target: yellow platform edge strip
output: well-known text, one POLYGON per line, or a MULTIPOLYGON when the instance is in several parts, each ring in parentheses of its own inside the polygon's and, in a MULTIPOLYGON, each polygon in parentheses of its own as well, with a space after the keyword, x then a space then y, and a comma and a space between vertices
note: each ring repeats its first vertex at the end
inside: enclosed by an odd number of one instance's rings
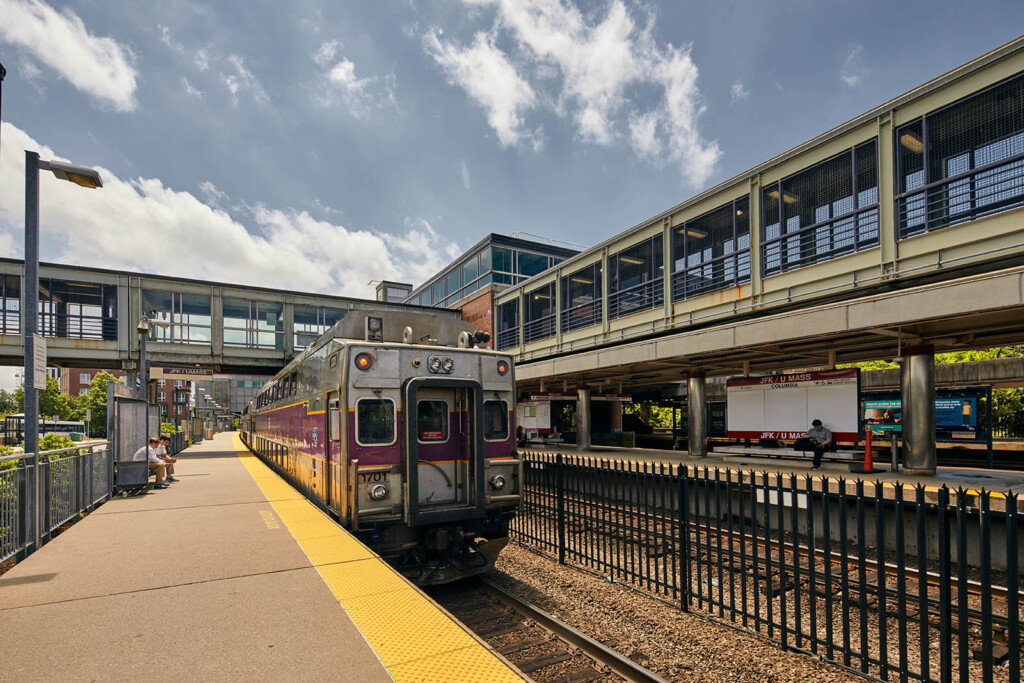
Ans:
POLYGON ((447 681, 523 681, 489 645, 469 633, 449 614, 424 595, 410 582, 311 503, 249 451, 239 436, 234 435, 234 446, 243 464, 276 513, 393 679, 399 683, 447 681))

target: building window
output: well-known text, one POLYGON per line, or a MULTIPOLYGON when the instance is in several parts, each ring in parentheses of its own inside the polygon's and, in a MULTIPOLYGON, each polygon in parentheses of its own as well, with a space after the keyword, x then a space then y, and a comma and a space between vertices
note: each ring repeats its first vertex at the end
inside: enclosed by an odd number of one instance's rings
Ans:
POLYGON ((79 390, 79 395, 84 395, 89 393, 91 388, 87 387, 80 387, 79 390))
POLYGON ((519 346, 519 298, 513 300, 502 304, 498 308, 498 334, 497 345, 499 350, 519 346))
POLYGON ((750 264, 749 197, 743 197, 689 221, 673 230, 673 299, 678 300, 733 286, 750 280, 750 264))
POLYGON ((615 254, 608 258, 610 275, 608 303, 608 316, 612 319, 660 306, 664 303, 663 278, 663 240, 661 236, 656 236, 615 254))
POLYGON ((827 260, 879 245, 879 223, 877 167, 877 145, 874 139, 761 189, 764 232, 762 243, 763 271, 765 275, 776 274, 827 260))
POLYGON ((0 275, 0 313, 0 334, 20 334, 20 298, 21 292, 20 277, 16 275, 0 275))
POLYGON ((566 332, 601 323, 601 313, 602 273, 600 263, 595 263, 562 278, 561 288, 562 294, 562 331, 566 332))
POLYGON ((525 302, 523 328, 524 343, 528 343, 553 336, 555 332, 555 316, 556 312, 555 299, 555 283, 550 283, 530 292, 525 295, 525 302))
POLYGON ((522 251, 518 251, 517 273, 524 276, 531 277, 544 271, 549 267, 549 258, 546 256, 522 251))
POLYGON ((41 278, 39 282, 39 333, 43 336, 80 339, 117 340, 117 286, 91 283, 62 281, 49 278, 41 278))
POLYGON ((164 391, 158 391, 157 394, 157 399, 155 399, 159 402, 163 402, 166 401, 166 392, 164 391))
POLYGON ((1016 76, 1008 81, 971 96, 901 127, 896 132, 897 158, 899 190, 898 205, 900 238, 904 238, 1018 207, 1024 204, 1024 76, 1016 76))
POLYGON ((316 306, 310 306, 294 305, 293 310, 294 332, 293 348, 300 349, 305 348, 348 313, 346 310, 316 306))
POLYGON ((79 384, 87 384, 91 381, 91 377, 90 373, 80 373, 79 378, 79 384))
POLYGON ((153 341, 182 344, 211 344, 212 334, 211 296, 151 290, 142 290, 142 312, 157 324, 152 327, 151 337, 153 341))
POLYGON ((273 302, 223 298, 224 346, 283 350, 283 303, 273 302))
POLYGON ((158 379, 156 382, 156 385, 158 389, 164 389, 166 386, 166 380, 162 379, 158 379))

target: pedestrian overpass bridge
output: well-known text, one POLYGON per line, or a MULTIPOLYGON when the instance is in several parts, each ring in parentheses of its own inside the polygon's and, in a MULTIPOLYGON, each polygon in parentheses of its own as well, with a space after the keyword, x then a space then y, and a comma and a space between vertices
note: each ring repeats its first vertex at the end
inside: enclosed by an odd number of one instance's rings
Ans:
MULTIPOLYGON (((519 390, 578 390, 582 404, 593 389, 630 392, 688 380, 691 397, 702 394, 703 376, 741 376, 792 369, 829 368, 844 362, 903 357, 924 373, 935 351, 991 347, 1024 341, 1024 38, 1014 41, 678 205, 495 296, 497 346, 515 355, 519 390)), ((935 380, 930 370, 918 386, 921 407, 926 405, 935 380)))
MULTIPOLYGON (((408 305, 368 300, 76 266, 40 263, 39 334, 47 338, 48 363, 65 367, 108 368, 137 373, 140 347, 139 321, 145 315, 153 328, 146 347, 147 364, 199 366, 233 374, 274 374, 339 319, 351 312, 409 309, 408 305)), ((0 258, 0 364, 19 365, 23 363, 21 328, 23 261, 0 258)))

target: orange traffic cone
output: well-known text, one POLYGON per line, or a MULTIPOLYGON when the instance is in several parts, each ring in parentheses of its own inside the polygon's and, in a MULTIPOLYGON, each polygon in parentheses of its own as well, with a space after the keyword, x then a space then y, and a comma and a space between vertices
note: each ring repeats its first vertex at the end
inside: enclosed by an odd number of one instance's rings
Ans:
POLYGON ((862 472, 865 473, 874 473, 872 457, 872 431, 869 425, 866 429, 865 454, 862 472))

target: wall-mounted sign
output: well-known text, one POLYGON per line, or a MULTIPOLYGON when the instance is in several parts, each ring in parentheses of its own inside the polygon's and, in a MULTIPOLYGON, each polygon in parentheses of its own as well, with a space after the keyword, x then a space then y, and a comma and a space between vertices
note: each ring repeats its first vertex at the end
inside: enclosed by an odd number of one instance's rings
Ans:
POLYGON ((150 367, 150 379, 180 380, 193 381, 212 381, 213 371, 209 369, 195 368, 154 367, 150 367))
POLYGON ((47 385, 47 375, 46 371, 47 359, 47 347, 45 338, 37 334, 33 334, 33 387, 39 390, 45 390, 47 385))
POLYGON ((839 441, 854 441, 858 439, 860 413, 858 409, 859 391, 859 373, 856 369, 784 374, 764 377, 731 379, 727 383, 727 407, 728 433, 730 438, 788 440, 797 439, 809 429, 812 420, 820 419, 839 441))

